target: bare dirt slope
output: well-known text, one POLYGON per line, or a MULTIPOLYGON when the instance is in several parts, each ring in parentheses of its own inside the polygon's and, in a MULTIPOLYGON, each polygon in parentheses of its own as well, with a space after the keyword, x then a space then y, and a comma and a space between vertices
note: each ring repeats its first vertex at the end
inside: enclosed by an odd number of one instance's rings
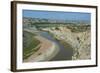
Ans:
POLYGON ((89 30, 83 31, 85 32, 81 32, 75 33, 77 32, 72 32, 71 30, 66 27, 59 27, 58 26, 59 30, 55 30, 55 28, 52 29, 52 30, 49 28, 45 29, 45 30, 50 32, 51 33, 58 39, 63 40, 70 44, 73 48, 73 51, 74 53, 72 57, 73 60, 84 59, 82 60, 88 59, 92 58, 91 57, 90 53, 91 55, 91 31, 89 30))

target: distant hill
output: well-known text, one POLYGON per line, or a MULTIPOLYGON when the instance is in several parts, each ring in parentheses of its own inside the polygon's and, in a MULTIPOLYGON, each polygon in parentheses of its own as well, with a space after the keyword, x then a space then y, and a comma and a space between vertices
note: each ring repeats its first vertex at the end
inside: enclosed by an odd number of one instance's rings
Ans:
POLYGON ((24 17, 23 18, 23 24, 29 24, 42 23, 56 23, 60 24, 59 23, 66 24, 70 23, 68 24, 79 24, 80 25, 81 24, 86 25, 90 25, 90 22, 85 20, 79 20, 81 21, 75 20, 58 20, 54 19, 56 20, 52 19, 46 19, 36 18, 24 17))

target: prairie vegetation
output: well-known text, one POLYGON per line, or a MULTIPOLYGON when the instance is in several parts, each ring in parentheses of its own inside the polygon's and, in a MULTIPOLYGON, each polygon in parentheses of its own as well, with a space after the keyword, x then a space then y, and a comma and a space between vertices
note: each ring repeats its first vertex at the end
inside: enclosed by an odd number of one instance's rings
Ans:
POLYGON ((36 35, 25 31, 23 33, 23 59, 27 59, 30 55, 34 54, 39 48, 41 46, 37 46, 40 44, 40 40, 39 42, 36 38, 33 37, 36 35))

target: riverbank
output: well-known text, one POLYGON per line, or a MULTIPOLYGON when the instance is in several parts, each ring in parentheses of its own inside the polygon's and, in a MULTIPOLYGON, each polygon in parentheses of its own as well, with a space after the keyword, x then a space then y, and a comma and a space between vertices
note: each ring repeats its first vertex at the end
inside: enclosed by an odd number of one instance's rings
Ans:
POLYGON ((53 34, 54 37, 58 40, 65 40, 63 41, 67 43, 74 49, 72 50, 73 52, 72 60, 82 60, 91 59, 91 33, 90 26, 85 26, 85 28, 81 28, 81 26, 77 27, 77 28, 76 30, 76 26, 72 26, 70 27, 75 28, 73 32, 72 29, 71 29, 67 27, 59 27, 45 28, 41 30, 47 31, 52 34, 53 34))
POLYGON ((70 46, 72 45, 70 45, 66 42, 64 41, 66 40, 60 40, 55 37, 55 35, 54 37, 52 33, 45 31, 41 31, 40 34, 42 36, 45 38, 46 38, 51 41, 55 43, 56 43, 56 44, 59 48, 59 53, 58 51, 57 55, 55 55, 52 59, 51 57, 50 61, 55 61, 68 60, 72 60, 73 52, 73 48, 70 46))
POLYGON ((28 58, 29 59, 25 59, 24 62, 31 62, 44 61, 50 60, 52 58, 59 52, 59 50, 56 45, 56 44, 49 40, 41 36, 36 36, 35 38, 39 40, 41 42, 41 46, 39 50, 28 58))

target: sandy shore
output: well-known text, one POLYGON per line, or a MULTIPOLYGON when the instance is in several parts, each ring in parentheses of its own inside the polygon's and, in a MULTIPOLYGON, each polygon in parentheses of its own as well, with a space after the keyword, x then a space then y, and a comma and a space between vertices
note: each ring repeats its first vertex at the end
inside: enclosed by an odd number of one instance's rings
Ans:
POLYGON ((55 44, 51 41, 41 36, 36 36, 35 38, 39 40, 41 42, 40 46, 41 45, 40 49, 35 53, 29 57, 29 58, 24 60, 24 62, 32 62, 41 61, 45 61, 50 59, 56 55, 59 51, 58 49, 57 51, 57 48, 55 44))

